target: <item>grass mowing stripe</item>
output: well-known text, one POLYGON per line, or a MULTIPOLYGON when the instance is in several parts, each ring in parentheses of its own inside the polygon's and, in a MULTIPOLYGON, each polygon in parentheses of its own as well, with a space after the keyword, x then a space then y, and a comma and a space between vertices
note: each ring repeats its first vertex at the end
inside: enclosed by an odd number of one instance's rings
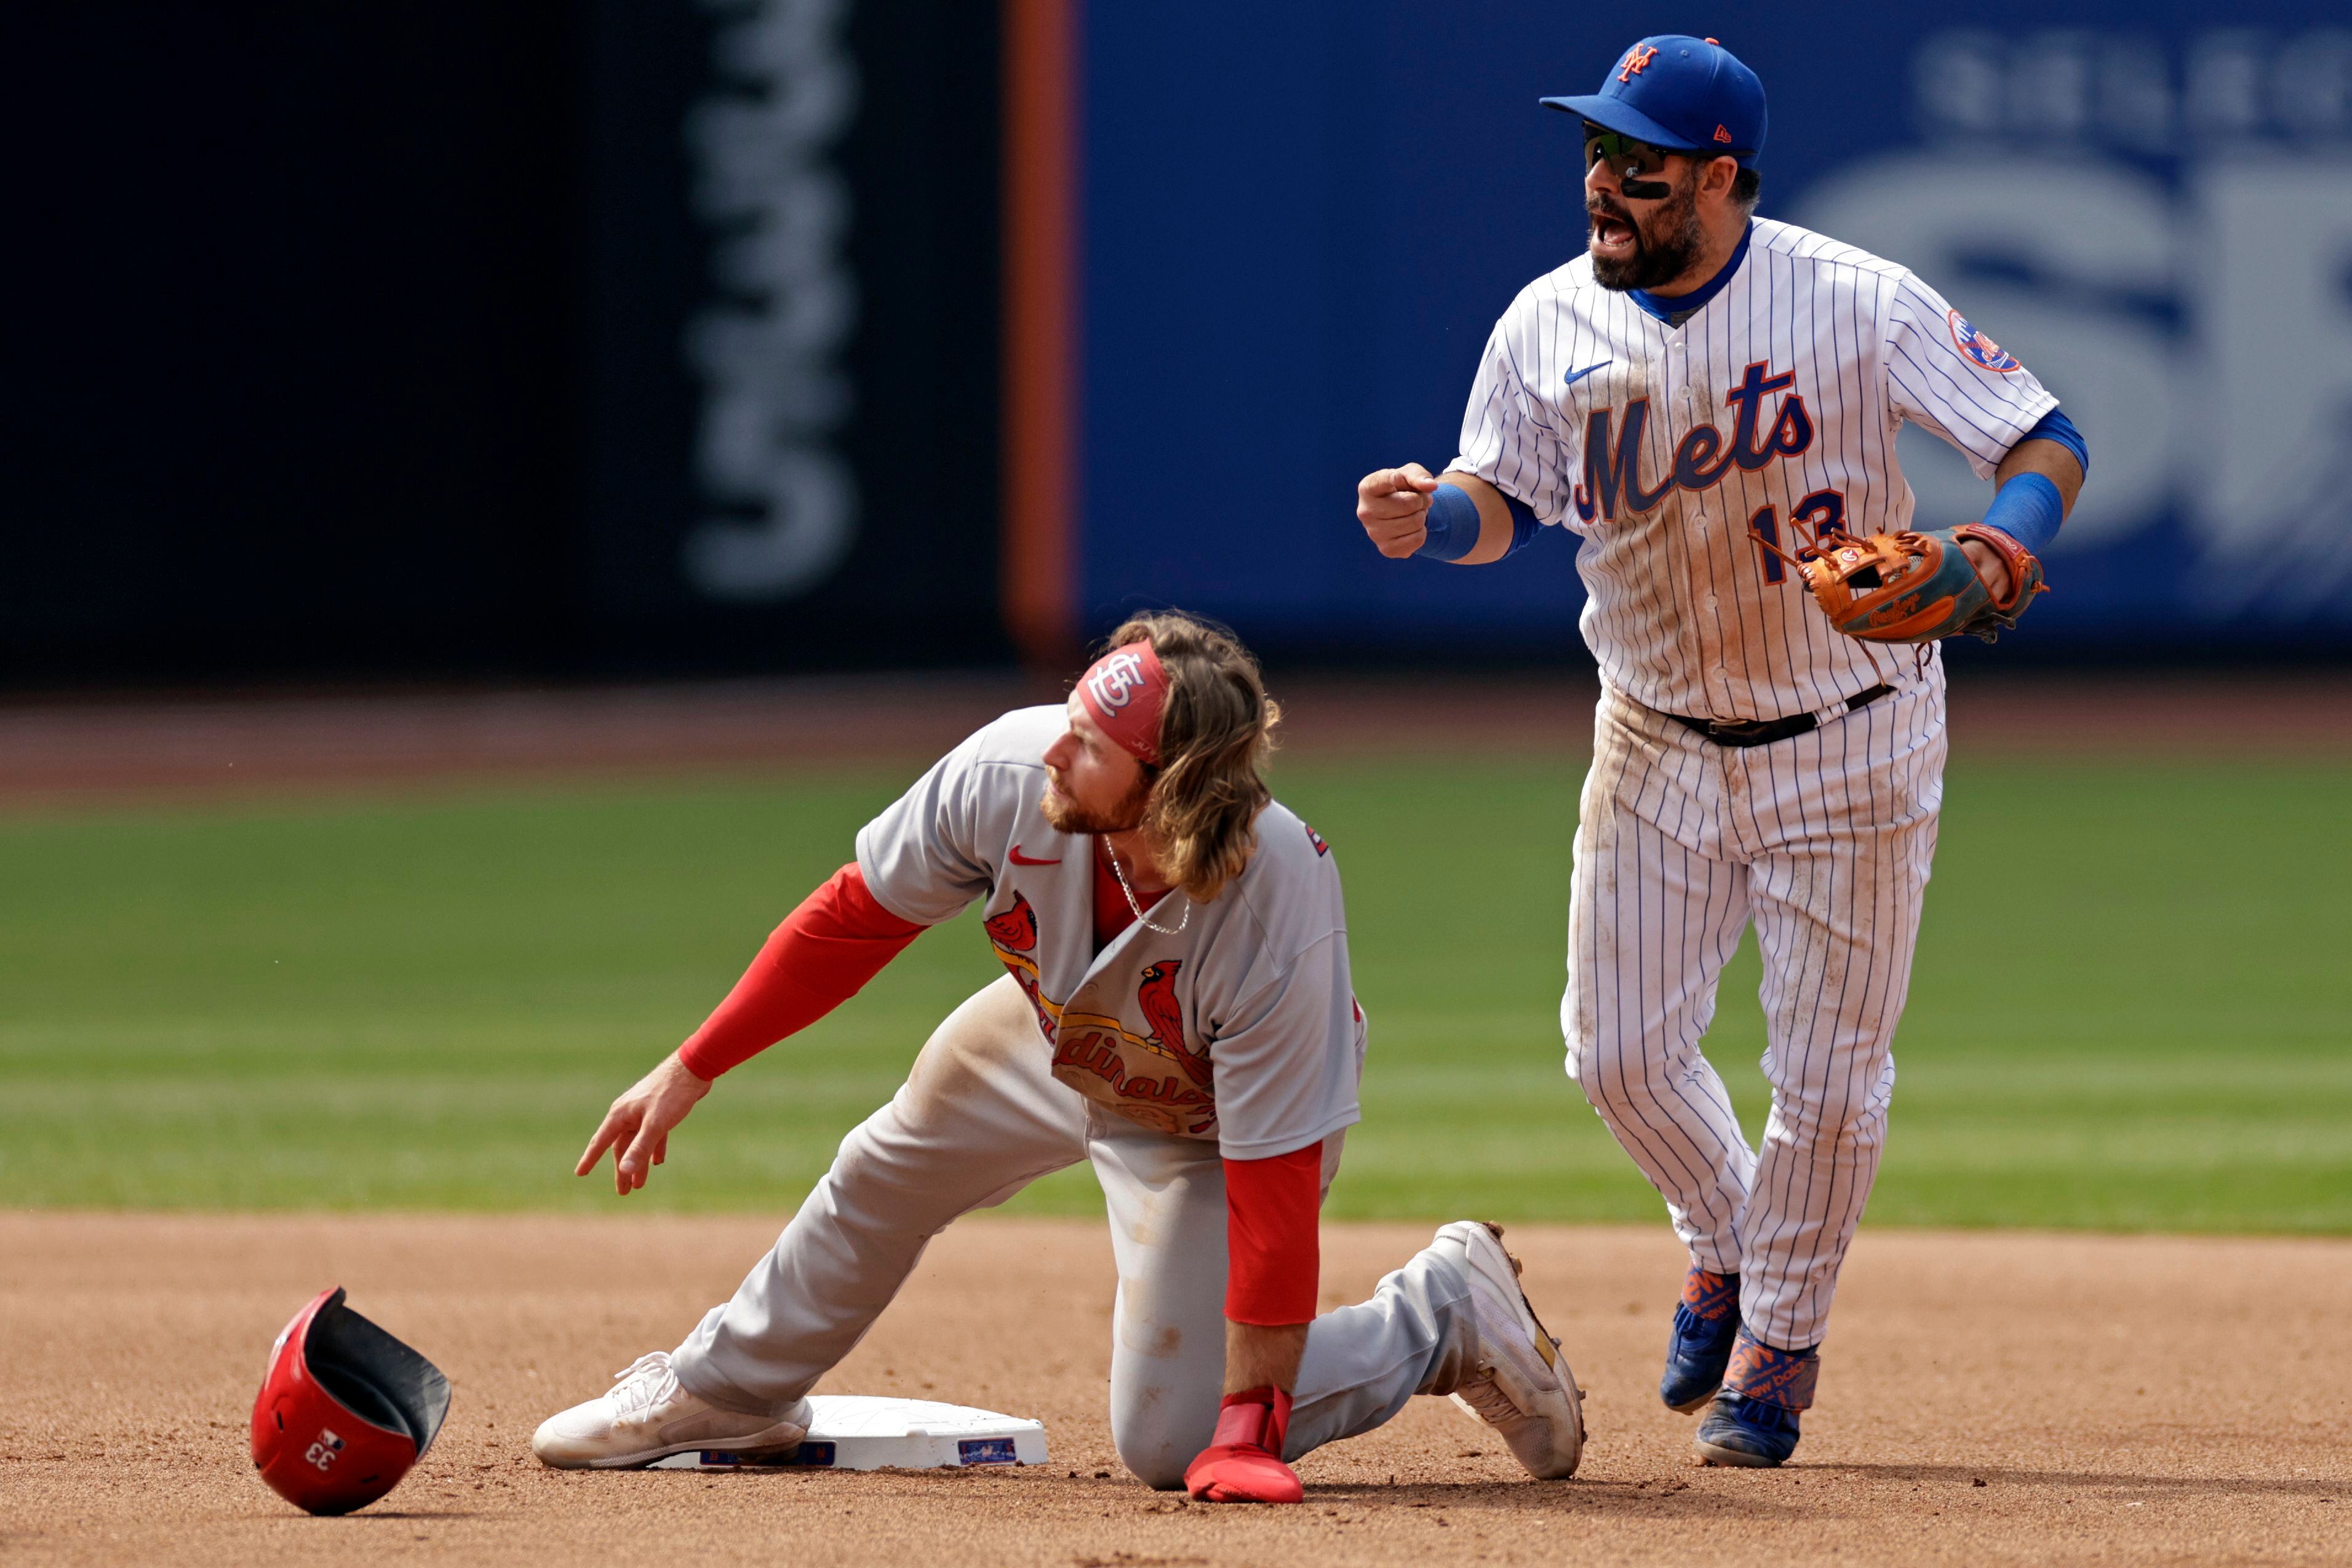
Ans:
MULTIPOLYGON (((0 834, 0 1176, 16 1203, 248 1207, 579 1207, 612 1203, 609 1187, 568 1173, 604 1104, 698 1020, 788 907, 845 857, 855 829, 906 780, 853 770, 795 780, 487 789, 438 799, 13 817, 0 834)), ((1870 1212, 1880 1222, 2352 1233, 2352 975, 2333 946, 2352 923, 2352 837, 2340 831, 2347 771, 2067 762, 1965 766, 1955 771, 1907 1017, 1886 1163, 1870 1212)), ((1576 768, 1565 760, 1454 758, 1284 768, 1278 789, 1332 841, 1347 878, 1359 988, 1373 1022, 1373 1059, 1333 1214, 1656 1220, 1661 1206, 1560 1073, 1556 1017, 1576 768)), ((671 1163, 633 1207, 783 1210, 822 1170, 841 1134, 890 1092, 929 1028, 993 971, 977 933, 959 926, 927 936, 843 1012, 734 1074, 681 1131, 671 1163)), ((1753 1134, 1763 1112, 1753 940, 1727 970, 1708 1047, 1753 1134)), ((1015 1207, 1092 1210, 1100 1201, 1083 1170, 1041 1182, 1015 1207)))

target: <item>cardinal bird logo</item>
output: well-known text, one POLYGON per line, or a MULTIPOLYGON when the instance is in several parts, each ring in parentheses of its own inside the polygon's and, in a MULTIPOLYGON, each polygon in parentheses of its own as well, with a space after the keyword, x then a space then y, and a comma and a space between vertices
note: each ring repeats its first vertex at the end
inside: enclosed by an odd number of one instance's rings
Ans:
POLYGON ((994 949, 1034 1009, 1045 1038, 1051 1043, 1056 1037, 1060 1009, 1043 995, 1038 964, 1033 955, 1038 944, 1039 927, 1034 911, 1024 896, 1017 894, 1012 906, 983 921, 983 929, 994 949))
POLYGON ((1016 894, 1013 905, 984 921, 984 930, 993 946, 1024 953, 1034 951, 1037 942, 1038 925, 1034 909, 1024 895, 1016 894))
POLYGON ((1138 1005, 1153 1030, 1149 1040, 1172 1058, 1193 1083, 1204 1089, 1212 1085, 1213 1067, 1207 1057, 1194 1054, 1186 1048, 1181 1010, 1175 994, 1175 979, 1182 960, 1166 960, 1150 965, 1143 972, 1138 993, 1138 1005))

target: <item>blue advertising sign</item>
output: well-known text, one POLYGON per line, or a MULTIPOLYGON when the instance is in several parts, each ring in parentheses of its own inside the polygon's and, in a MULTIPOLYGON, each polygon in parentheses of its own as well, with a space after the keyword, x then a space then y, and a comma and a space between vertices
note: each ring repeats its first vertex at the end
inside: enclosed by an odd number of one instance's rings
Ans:
MULTIPOLYGON (((1545 654, 1574 645, 1573 538, 1555 529, 1502 567, 1469 570, 1377 558, 1351 517, 1355 479, 1374 466, 1451 458, 1480 345, 1517 288, 1583 248, 1576 123, 1535 100, 1591 90, 1637 35, 1701 25, 1759 71, 1770 101, 1761 211, 1907 264, 2054 392, 2091 444, 2091 481, 2047 562, 2053 586, 2017 640, 2055 653, 2352 645, 2352 33, 2340 6, 2248 0, 2226 17, 2189 5, 1992 5, 1955 15, 1832 2, 1801 10, 1743 4, 1596 26, 1591 13, 1520 0, 1440 9, 1386 0, 1296 0, 1286 5, 1091 6, 1086 18, 1082 613, 1096 632, 1138 603, 1177 603, 1223 616, 1267 646, 1545 654)), ((1898 449, 1926 524, 1978 517, 1990 495, 1948 446, 1912 428, 1898 449)))

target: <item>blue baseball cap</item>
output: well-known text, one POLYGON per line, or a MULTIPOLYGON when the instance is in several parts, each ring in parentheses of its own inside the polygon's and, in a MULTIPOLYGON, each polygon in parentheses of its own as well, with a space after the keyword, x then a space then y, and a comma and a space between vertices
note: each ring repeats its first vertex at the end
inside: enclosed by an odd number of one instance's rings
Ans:
POLYGON ((1640 39, 1608 72, 1597 95, 1544 98, 1541 104, 1570 112, 1601 128, 1672 151, 1735 156, 1742 167, 1753 167, 1763 147, 1767 130, 1766 95, 1755 72, 1714 39, 1665 34, 1640 39))

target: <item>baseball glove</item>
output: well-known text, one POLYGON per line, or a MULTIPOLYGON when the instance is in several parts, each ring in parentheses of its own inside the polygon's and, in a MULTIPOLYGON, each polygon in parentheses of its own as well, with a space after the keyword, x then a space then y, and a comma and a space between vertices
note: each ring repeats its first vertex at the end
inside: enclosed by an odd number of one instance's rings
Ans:
POLYGON ((1970 522, 1954 528, 1874 535, 1864 539, 1833 530, 1793 561, 1814 600, 1840 632, 1864 640, 1918 643, 1966 632, 1993 643, 2000 630, 2011 629, 2036 595, 2048 591, 2038 558, 2005 532, 1970 522), (2009 570, 2010 593, 1996 602, 1958 543, 1964 538, 1977 538, 1999 553, 2009 570))

